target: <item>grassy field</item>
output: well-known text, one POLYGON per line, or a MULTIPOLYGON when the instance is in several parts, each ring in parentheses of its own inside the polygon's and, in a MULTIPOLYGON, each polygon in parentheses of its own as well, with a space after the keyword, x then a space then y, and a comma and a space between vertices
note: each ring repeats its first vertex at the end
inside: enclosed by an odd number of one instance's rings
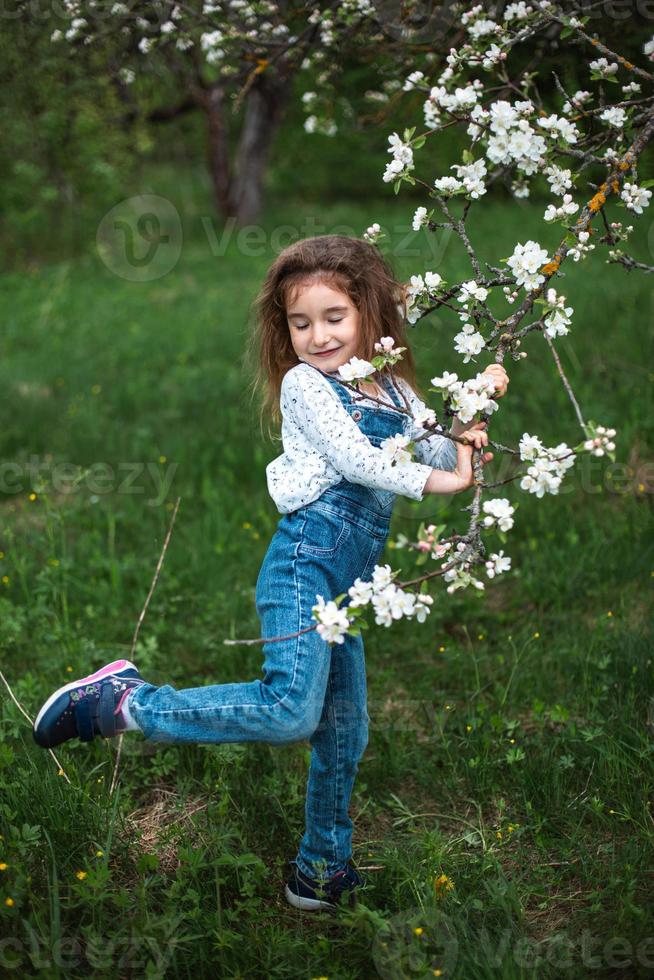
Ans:
MULTIPOLYGON (((0 958, 7 976, 366 978, 646 977, 654 975, 653 732, 646 722, 654 689, 651 637, 652 538, 651 279, 606 263, 600 248, 556 283, 575 310, 571 334, 554 342, 586 417, 617 429, 617 462, 580 458, 557 497, 533 498, 512 483, 500 491, 520 506, 504 547, 515 567, 480 595, 432 589, 437 599, 426 623, 369 628, 366 637, 371 735, 354 792, 355 858, 370 880, 357 909, 315 919, 292 910, 282 896, 283 883, 302 832, 309 745, 160 746, 133 735, 124 738, 117 790, 110 795, 116 742, 66 743, 57 754, 68 778, 32 740, 29 725, 2 687, 0 741, 0 958)), ((223 638, 258 636, 253 585, 279 515, 267 493, 264 466, 282 447, 261 437, 243 360, 251 300, 274 252, 274 229, 308 219, 301 202, 267 211, 263 249, 255 256, 233 235, 224 251, 210 246, 200 207, 179 200, 185 214, 183 248, 173 271, 153 282, 130 282, 112 273, 95 254, 1 277, 0 377, 5 407, 0 435, 0 647, 2 671, 31 716, 53 688, 129 651, 177 497, 182 498, 163 569, 133 656, 147 680, 185 687, 260 677, 261 648, 223 645, 223 638), (80 468, 77 483, 65 475, 64 461, 80 468)), ((514 446, 524 431, 573 446, 583 437, 546 343, 532 332, 524 343, 528 359, 506 363, 512 385, 491 425, 491 437, 514 446)), ((413 210, 399 198, 363 206, 313 208, 321 233, 350 228, 359 235, 373 220, 393 228, 397 272, 439 271, 452 282, 471 275, 456 242, 407 234, 413 210)), ((558 232, 539 221, 545 206, 486 201, 469 228, 484 258, 495 263, 529 236, 552 248, 558 232)), ((386 560, 412 578, 413 556, 390 546, 399 532, 414 536, 421 519, 465 528, 466 495, 414 501, 398 497, 386 560)), ((433 374, 462 368, 451 341, 459 322, 447 311, 410 333, 425 392, 433 374)), ((636 256, 649 262, 647 215, 638 229, 636 256)))

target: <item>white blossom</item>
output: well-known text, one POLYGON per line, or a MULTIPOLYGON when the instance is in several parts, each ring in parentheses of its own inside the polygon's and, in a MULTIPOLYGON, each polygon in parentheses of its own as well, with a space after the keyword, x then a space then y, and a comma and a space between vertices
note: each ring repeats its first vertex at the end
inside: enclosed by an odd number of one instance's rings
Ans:
POLYGON ((368 361, 354 356, 337 370, 342 380, 349 382, 367 377, 375 372, 375 367, 368 361))
POLYGON ((509 502, 507 498, 495 498, 483 502, 482 508, 485 515, 483 522, 484 526, 490 527, 496 524, 500 530, 504 532, 509 530, 513 527, 514 521, 513 516, 515 508, 509 502))
POLYGON ((418 231, 421 227, 427 223, 427 209, 421 206, 417 208, 414 214, 412 222, 412 227, 414 231, 418 231))
POLYGON ((642 214, 644 207, 648 206, 652 193, 650 190, 629 182, 624 183, 620 196, 625 203, 627 208, 638 214, 642 214))
POLYGON ((402 434, 398 434, 386 438, 382 441, 380 447, 385 454, 389 457, 392 465, 407 463, 411 461, 411 454, 405 449, 411 439, 407 436, 402 434))
POLYGON ((623 107, 611 107, 604 110, 599 116, 601 120, 616 128, 623 129, 627 116, 623 107))
POLYGON ((609 63, 605 57, 601 57, 589 63, 591 70, 598 72, 605 77, 615 74, 618 70, 618 64, 614 62, 609 63))
POLYGON ((516 278, 516 282, 518 286, 522 285, 528 291, 536 289, 545 280, 545 276, 538 271, 547 260, 549 254, 535 241, 529 240, 523 245, 519 242, 515 248, 507 263, 516 278))
POLYGON ((486 561, 485 565, 488 577, 492 579, 496 575, 504 572, 510 570, 511 564, 511 557, 503 555, 505 551, 501 550, 497 553, 492 553, 488 561, 486 561))
POLYGON ((575 213, 579 208, 579 204, 574 202, 571 194, 565 194, 562 203, 558 208, 553 204, 549 204, 543 216, 545 221, 552 221, 564 218, 566 215, 575 213))

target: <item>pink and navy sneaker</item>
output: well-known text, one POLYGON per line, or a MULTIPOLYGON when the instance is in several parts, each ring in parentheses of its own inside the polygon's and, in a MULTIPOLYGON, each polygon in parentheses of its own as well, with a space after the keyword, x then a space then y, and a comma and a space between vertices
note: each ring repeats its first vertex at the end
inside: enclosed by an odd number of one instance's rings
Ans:
POLYGON ((36 743, 43 748, 53 748, 63 742, 76 737, 85 742, 91 741, 97 734, 106 738, 115 736, 125 729, 121 712, 124 700, 133 689, 145 683, 134 664, 127 660, 122 659, 107 664, 91 675, 64 685, 53 693, 43 705, 34 721, 33 734, 36 743))

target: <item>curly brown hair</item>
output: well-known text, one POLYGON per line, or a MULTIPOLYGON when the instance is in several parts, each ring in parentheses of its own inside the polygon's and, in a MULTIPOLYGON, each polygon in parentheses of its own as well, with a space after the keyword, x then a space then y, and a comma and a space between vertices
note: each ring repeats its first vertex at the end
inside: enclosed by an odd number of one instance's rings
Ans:
POLYGON ((360 313, 360 344, 357 356, 370 361, 376 354, 374 344, 384 336, 393 337, 396 346, 406 347, 402 358, 393 368, 394 374, 404 378, 418 394, 414 359, 405 333, 406 293, 404 285, 397 281, 391 265, 376 247, 360 239, 334 234, 310 237, 293 243, 281 251, 270 267, 263 283, 251 306, 256 322, 249 339, 246 356, 253 366, 252 398, 261 388, 260 427, 263 434, 263 419, 269 420, 268 435, 271 439, 270 423, 281 423, 280 398, 282 380, 287 371, 300 362, 292 346, 286 312, 289 299, 300 284, 323 283, 346 294, 360 313))

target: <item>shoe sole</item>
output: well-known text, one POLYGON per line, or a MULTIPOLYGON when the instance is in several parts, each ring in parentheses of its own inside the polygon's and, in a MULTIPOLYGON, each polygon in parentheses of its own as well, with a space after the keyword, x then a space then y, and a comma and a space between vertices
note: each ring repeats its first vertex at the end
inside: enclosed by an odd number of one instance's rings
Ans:
POLYGON ((290 905, 300 910, 307 911, 319 911, 323 909, 333 910, 337 909, 337 905, 318 899, 313 899, 306 897, 299 896, 292 891, 287 884, 285 887, 285 895, 286 899, 290 905))
POLYGON ((43 717, 56 700, 64 694, 82 685, 103 679, 109 676, 115 675, 120 676, 120 674, 128 669, 138 670, 133 663, 125 659, 121 659, 104 666, 94 673, 85 677, 69 683, 63 686, 54 692, 45 703, 40 710, 34 722, 33 730, 36 731, 43 717))

